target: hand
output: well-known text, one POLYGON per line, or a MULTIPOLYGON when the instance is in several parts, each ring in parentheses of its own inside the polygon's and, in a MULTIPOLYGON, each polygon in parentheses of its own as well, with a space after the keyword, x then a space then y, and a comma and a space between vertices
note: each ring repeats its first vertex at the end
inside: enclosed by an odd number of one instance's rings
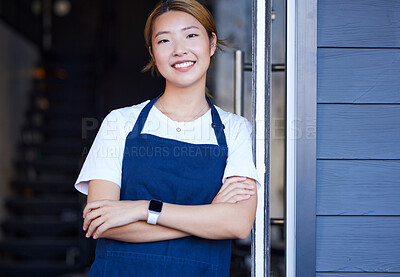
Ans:
POLYGON ((249 178, 243 177, 228 177, 218 193, 213 200, 211 204, 220 203, 235 203, 240 201, 249 199, 253 195, 255 194, 254 188, 255 188, 253 184, 249 184, 245 182, 249 178))
POLYGON ((108 200, 99 200, 87 204, 83 212, 84 223, 83 224, 83 230, 87 231, 86 236, 88 238, 93 235, 94 240, 98 238, 108 229, 125 225, 141 220, 145 220, 147 217, 147 209, 148 201, 140 200, 142 201, 130 201, 108 200))

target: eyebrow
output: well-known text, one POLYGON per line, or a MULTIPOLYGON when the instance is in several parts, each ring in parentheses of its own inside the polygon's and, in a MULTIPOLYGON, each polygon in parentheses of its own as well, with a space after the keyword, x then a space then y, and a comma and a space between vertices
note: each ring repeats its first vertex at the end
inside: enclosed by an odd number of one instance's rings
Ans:
MULTIPOLYGON (((185 31, 191 29, 199 29, 198 27, 194 26, 188 26, 183 28, 180 30, 185 31)), ((162 31, 158 32, 155 36, 155 38, 160 35, 164 34, 168 34, 171 32, 167 31, 162 31)))

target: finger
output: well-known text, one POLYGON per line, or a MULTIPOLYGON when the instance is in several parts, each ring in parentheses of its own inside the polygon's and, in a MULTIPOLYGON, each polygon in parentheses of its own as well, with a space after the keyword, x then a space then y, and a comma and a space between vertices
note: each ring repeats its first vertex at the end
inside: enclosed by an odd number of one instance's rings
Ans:
POLYGON ((229 199, 229 202, 234 203, 235 203, 245 200, 249 199, 252 196, 247 194, 245 195, 235 195, 229 199))
POLYGON ((230 191, 239 185, 240 186, 242 186, 243 183, 233 182, 229 182, 231 183, 224 184, 224 186, 220 189, 219 193, 224 194, 228 193, 230 191))
POLYGON ((98 200, 100 201, 95 201, 87 203, 87 204, 83 212, 83 217, 85 218, 88 213, 92 210, 97 209, 108 204, 107 200, 98 200))
POLYGON ((238 176, 239 177, 231 177, 227 178, 220 190, 221 191, 223 190, 230 185, 235 182, 239 181, 243 181, 247 179, 246 177, 242 177, 238 176))
POLYGON ((89 226, 87 231, 86 236, 88 238, 95 232, 98 227, 99 226, 104 223, 105 219, 104 217, 99 217, 92 221, 89 226))
POLYGON ((253 185, 245 183, 232 183, 231 185, 227 187, 224 191, 221 191, 221 196, 225 196, 231 193, 236 190, 237 191, 244 190, 251 191, 254 187, 253 185))
POLYGON ((250 190, 244 189, 234 189, 236 190, 232 190, 230 193, 225 196, 225 198, 230 199, 235 196, 240 195, 238 196, 243 195, 250 195, 250 196, 255 194, 255 192, 250 190))
POLYGON ((90 224, 92 220, 93 220, 101 216, 102 212, 101 208, 96 210, 93 210, 87 214, 84 220, 83 226, 83 230, 87 231, 86 230, 90 224))
POLYGON ((105 221, 104 223, 97 227, 93 234, 93 238, 96 239, 100 237, 104 232, 111 228, 111 223, 109 221, 105 221))

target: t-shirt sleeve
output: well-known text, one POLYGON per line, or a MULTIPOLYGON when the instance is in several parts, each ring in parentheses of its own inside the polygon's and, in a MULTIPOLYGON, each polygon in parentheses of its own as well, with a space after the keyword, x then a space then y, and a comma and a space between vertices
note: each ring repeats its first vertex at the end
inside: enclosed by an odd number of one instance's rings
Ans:
POLYGON ((122 160, 125 142, 123 131, 120 126, 121 122, 121 117, 117 111, 112 111, 104 119, 92 145, 82 167, 79 175, 75 183, 75 188, 83 194, 88 194, 88 189, 89 181, 95 179, 100 179, 113 182, 120 186, 121 186, 122 167, 122 160))
POLYGON ((227 138, 228 142, 228 155, 227 162, 223 177, 223 182, 225 182, 228 177, 237 176, 241 176, 251 178, 255 180, 257 184, 257 189, 261 186, 255 165, 254 166, 252 147, 252 124, 246 119, 242 117, 233 124, 232 137, 227 138))

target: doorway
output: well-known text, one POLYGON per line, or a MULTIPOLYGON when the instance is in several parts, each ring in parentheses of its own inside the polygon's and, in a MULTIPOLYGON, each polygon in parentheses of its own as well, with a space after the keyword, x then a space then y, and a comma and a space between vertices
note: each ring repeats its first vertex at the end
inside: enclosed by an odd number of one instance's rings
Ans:
POLYGON ((220 36, 235 48, 226 49, 217 58, 214 70, 213 87, 217 105, 228 111, 235 112, 242 115, 252 122, 256 131, 255 145, 256 151, 255 156, 258 156, 264 170, 259 167, 259 175, 264 173, 264 187, 262 191, 263 195, 259 196, 259 208, 253 236, 245 240, 235 240, 232 249, 232 259, 231 276, 285 276, 285 223, 286 125, 286 0, 258 1, 243 1, 239 0, 223 1, 212 1, 213 13, 220 36), (271 44, 270 53, 256 53, 260 48, 255 41, 260 23, 255 19, 261 10, 265 11, 271 9, 270 15, 263 14, 259 21, 270 25, 268 27, 270 36, 264 41, 271 44), (238 110, 234 95, 237 91, 235 56, 235 50, 242 50, 243 88, 243 111, 238 110), (264 90, 255 88, 259 86, 255 70, 256 66, 267 68, 267 64, 271 64, 270 71, 264 72, 264 88, 269 87, 267 99, 265 94, 262 98, 256 98, 255 91, 259 93, 264 90), (259 108, 264 109, 261 119, 255 115, 255 109, 259 108), (264 106, 255 103, 263 102, 264 106), (269 20, 265 20, 267 16, 271 16, 269 20), (255 267, 262 267, 261 271, 255 267), (260 137, 260 132, 264 132, 260 137))

